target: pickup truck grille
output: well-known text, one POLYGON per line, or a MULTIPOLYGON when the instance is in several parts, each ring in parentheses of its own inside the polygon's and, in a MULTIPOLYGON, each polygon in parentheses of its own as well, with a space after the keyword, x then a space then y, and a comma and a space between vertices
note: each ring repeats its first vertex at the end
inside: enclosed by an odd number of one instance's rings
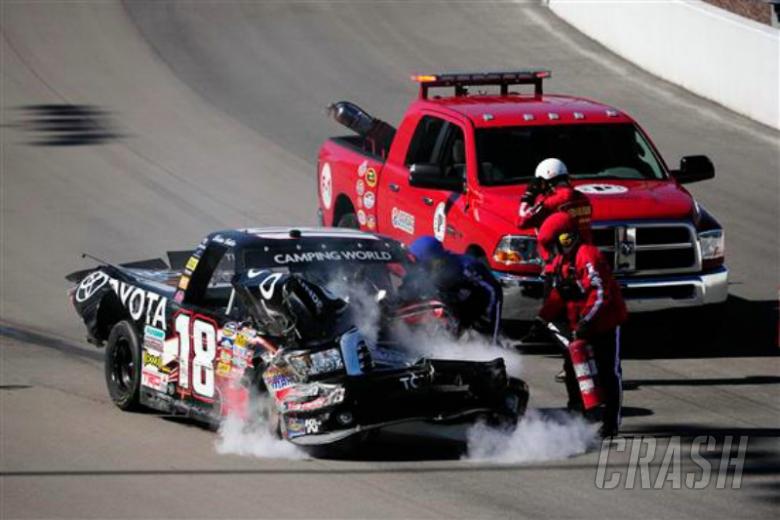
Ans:
POLYGON ((695 272, 701 269, 700 257, 694 228, 690 224, 677 222, 667 223, 657 223, 622 222, 618 223, 594 223, 594 242, 599 248, 612 262, 613 269, 616 274, 625 276, 642 275, 656 275, 695 272))

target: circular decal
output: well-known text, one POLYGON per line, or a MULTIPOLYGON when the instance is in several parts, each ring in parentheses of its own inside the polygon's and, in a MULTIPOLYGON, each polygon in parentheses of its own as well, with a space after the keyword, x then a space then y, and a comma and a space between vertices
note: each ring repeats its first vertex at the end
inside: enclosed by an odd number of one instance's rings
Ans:
POLYGON ((589 195, 610 195, 621 194, 627 192, 628 188, 620 185, 597 183, 593 183, 591 184, 585 184, 576 186, 576 190, 589 195))
POLYGON ((374 215, 368 215, 367 220, 367 227, 372 230, 376 228, 376 221, 374 215))
POLYGON ((373 208, 375 203, 375 196, 374 192, 370 191, 369 191, 364 194, 363 199, 363 203, 365 207, 365 208, 369 210, 373 208))
POLYGON ((365 191, 365 184, 363 180, 359 179, 356 184, 356 190, 358 197, 362 197, 365 191))
POLYGON ((442 201, 436 207, 433 219, 433 230, 435 238, 441 242, 443 242, 445 237, 446 229, 446 212, 445 214, 446 203, 442 201))
POLYGON ((320 189, 321 199, 324 207, 328 210, 331 208, 332 200, 332 178, 331 169, 327 161, 322 168, 320 180, 320 189))
POLYGON ((376 171, 372 168, 369 168, 366 173, 365 177, 367 185, 371 188, 375 187, 377 183, 377 175, 376 171))
POLYGON ((368 165, 368 164, 367 160, 364 160, 359 166, 357 172, 359 177, 363 177, 365 175, 368 165))
POLYGON ((361 226, 365 226, 367 222, 366 215, 364 211, 362 210, 358 210, 357 214, 357 218, 359 223, 361 226))
POLYGON ((87 300, 109 281, 108 275, 101 271, 95 271, 83 279, 78 286, 75 295, 75 300, 78 302, 83 302, 87 300))

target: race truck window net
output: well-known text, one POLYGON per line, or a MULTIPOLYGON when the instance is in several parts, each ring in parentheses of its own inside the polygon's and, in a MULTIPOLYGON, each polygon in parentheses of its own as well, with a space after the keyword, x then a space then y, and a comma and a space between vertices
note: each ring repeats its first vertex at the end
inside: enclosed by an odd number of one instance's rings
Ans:
POLYGON ((559 125, 485 128, 475 130, 480 184, 487 186, 516 184, 526 182, 533 177, 536 166, 545 158, 554 157, 563 160, 573 178, 590 179, 664 179, 664 172, 659 160, 648 141, 633 124, 593 124, 589 125, 559 125))

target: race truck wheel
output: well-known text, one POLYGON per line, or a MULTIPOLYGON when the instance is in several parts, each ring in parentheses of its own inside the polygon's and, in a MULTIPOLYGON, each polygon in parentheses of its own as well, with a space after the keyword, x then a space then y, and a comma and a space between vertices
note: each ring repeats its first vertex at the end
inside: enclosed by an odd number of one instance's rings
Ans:
POLYGON ((106 347, 105 358, 105 374, 106 382, 111 399, 120 409, 128 411, 140 408, 139 396, 141 372, 141 351, 139 339, 131 323, 127 321, 119 321, 111 330, 106 347))
POLYGON ((350 212, 342 215, 338 220, 336 227, 343 228, 356 229, 360 228, 358 220, 356 214, 350 212))

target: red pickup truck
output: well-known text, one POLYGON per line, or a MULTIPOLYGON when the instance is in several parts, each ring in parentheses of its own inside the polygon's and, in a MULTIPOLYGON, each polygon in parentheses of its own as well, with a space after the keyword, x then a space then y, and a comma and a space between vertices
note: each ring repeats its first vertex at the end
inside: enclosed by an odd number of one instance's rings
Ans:
POLYGON ((519 200, 541 159, 557 157, 567 164, 574 186, 592 200, 594 240, 611 260, 631 311, 644 311, 722 303, 726 300, 728 271, 724 265, 724 235, 721 226, 681 185, 714 177, 714 167, 706 156, 683 156, 679 169, 670 170, 646 133, 626 112, 591 100, 570 96, 543 94, 543 82, 551 73, 543 69, 509 72, 413 76, 419 83, 419 99, 412 102, 397 130, 345 100, 331 106, 331 115, 355 134, 328 139, 321 148, 318 162, 319 214, 322 225, 359 228, 388 235, 407 243, 422 235, 434 235, 450 250, 472 254, 488 263, 505 288, 505 318, 528 318, 536 311, 541 295, 540 260, 536 253, 535 230, 516 228, 519 200), (443 94, 430 95, 435 88, 443 94))

